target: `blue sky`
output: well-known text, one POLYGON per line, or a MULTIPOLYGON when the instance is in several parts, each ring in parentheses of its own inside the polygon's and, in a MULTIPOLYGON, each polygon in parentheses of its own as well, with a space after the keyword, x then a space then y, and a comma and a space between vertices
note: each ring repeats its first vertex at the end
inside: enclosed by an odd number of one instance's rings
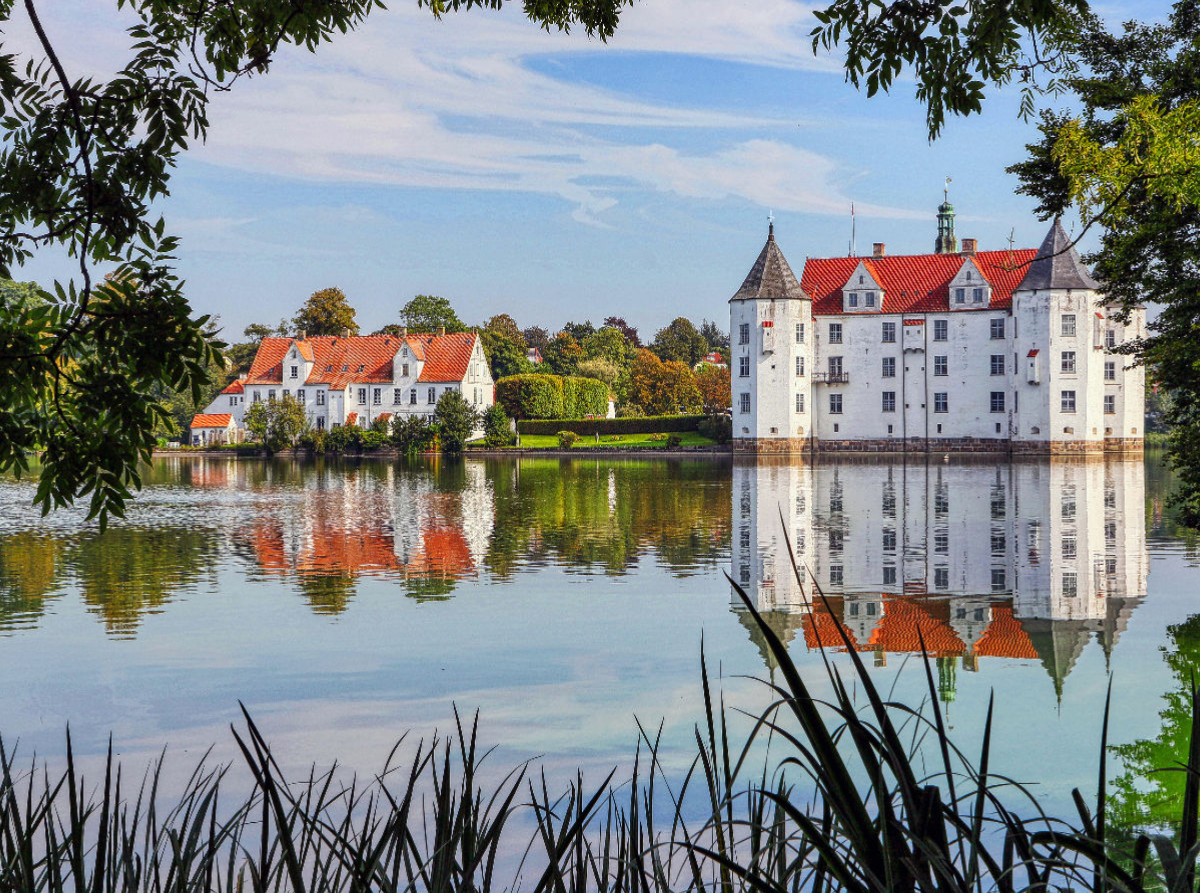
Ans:
MULTIPOLYGON (((398 0, 359 30, 312 54, 290 49, 262 76, 213 99, 208 143, 183 156, 161 211, 183 240, 179 264, 196 311, 219 315, 233 337, 247 324, 289 318, 312 291, 335 284, 348 294, 366 331, 397 320, 398 309, 417 292, 444 295, 469 324, 506 311, 525 327, 621 315, 648 335, 679 314, 728 322, 726 305, 762 246, 768 210, 775 214, 777 239, 798 274, 805 257, 844 254, 850 234, 850 203, 856 206, 858 252, 881 240, 892 254, 931 251, 944 178, 950 175, 960 237, 977 237, 982 248, 1037 246, 1046 231, 1003 168, 1020 159, 1035 130, 1017 119, 1017 91, 994 93, 980 116, 952 121, 936 144, 926 140, 923 112, 907 83, 869 100, 846 83, 835 58, 812 55, 806 35, 813 24, 809 4, 782 0, 644 0, 625 12, 618 34, 606 45, 578 35, 547 34, 524 20, 518 7, 433 18, 412 0, 398 0)), ((127 53, 114 0, 57 0, 41 13, 72 74, 110 72, 127 53)), ((39 258, 20 275, 47 283, 70 272, 51 258, 39 258)), ((31 31, 18 12, 8 31, 8 48, 29 52, 31 31)))

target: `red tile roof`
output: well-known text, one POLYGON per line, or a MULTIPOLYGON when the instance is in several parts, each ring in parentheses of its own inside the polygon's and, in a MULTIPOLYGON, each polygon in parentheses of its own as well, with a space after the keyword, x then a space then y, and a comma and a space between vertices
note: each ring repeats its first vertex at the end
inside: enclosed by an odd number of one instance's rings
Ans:
MULTIPOLYGON (((949 284, 968 258, 958 254, 927 254, 866 259, 857 257, 811 258, 806 261, 801 279, 802 289, 812 296, 814 315, 842 314, 842 288, 861 262, 874 277, 884 292, 880 313, 892 313, 945 311, 949 309, 949 284)), ((1021 281, 1036 253, 1033 249, 978 252, 971 258, 993 288, 989 309, 1010 308, 1012 292, 1021 281)))
POLYGON ((389 421, 392 417, 392 413, 388 412, 384 412, 379 414, 376 418, 376 421, 389 421))
POLYGON ((282 361, 293 341, 289 338, 266 337, 261 342, 246 378, 246 384, 282 384, 282 361))
POLYGON ((312 348, 314 356, 312 370, 306 381, 306 385, 325 384, 332 390, 341 390, 351 383, 387 383, 393 381, 393 359, 402 345, 400 338, 388 335, 370 335, 345 337, 317 336, 306 340, 312 348))
POLYGON ((193 429, 202 428, 228 428, 232 421, 232 415, 228 413, 217 413, 213 414, 199 414, 195 415, 189 427, 193 429))
POLYGON ((993 605, 991 622, 975 645, 975 652, 982 656, 998 656, 1025 659, 1034 659, 1039 656, 1028 635, 1019 620, 1015 618, 1012 606, 993 605))
POLYGON ((358 412, 350 412, 346 417, 345 426, 350 427, 356 426, 358 417, 358 412))
POLYGON ((243 382, 241 379, 237 379, 225 387, 221 392, 223 394, 240 394, 244 392, 243 382))
POLYGON ((418 382, 460 382, 465 379, 477 336, 473 333, 455 333, 437 337, 425 335, 409 336, 410 346, 415 338, 424 339, 425 361, 418 382))

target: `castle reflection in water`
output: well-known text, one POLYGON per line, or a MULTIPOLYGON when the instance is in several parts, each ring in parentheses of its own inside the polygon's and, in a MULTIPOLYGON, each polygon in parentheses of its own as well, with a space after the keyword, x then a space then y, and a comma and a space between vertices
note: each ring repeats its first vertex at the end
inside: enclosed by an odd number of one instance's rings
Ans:
MULTIPOLYGON (((1138 601, 1146 595, 1147 560, 1144 467, 1141 460, 1062 461, 1045 459, 997 465, 962 462, 831 464, 737 464, 733 467, 731 572, 785 643, 801 637, 808 647, 844 647, 833 616, 842 622, 855 648, 885 665, 889 655, 921 652, 919 631, 927 652, 938 659, 943 699, 952 697, 956 669, 976 670, 991 657, 1040 660, 1058 690, 1092 637, 1109 655, 1138 601), (785 527, 803 574, 794 574, 783 534, 785 527), (814 580, 828 600, 815 599, 814 580)), ((765 645, 742 610, 743 619, 770 665, 765 645)))

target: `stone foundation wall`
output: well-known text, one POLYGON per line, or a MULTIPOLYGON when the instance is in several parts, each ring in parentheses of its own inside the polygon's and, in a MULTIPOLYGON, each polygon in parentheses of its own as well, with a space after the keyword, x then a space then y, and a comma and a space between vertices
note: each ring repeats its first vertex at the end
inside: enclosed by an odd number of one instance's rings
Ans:
POLYGON ((732 441, 734 453, 769 455, 805 453, 811 450, 813 441, 806 437, 784 438, 734 438, 732 441))
POLYGON ((1122 453, 1131 453, 1140 454, 1144 452, 1144 440, 1141 438, 1119 438, 1109 437, 1104 440, 1103 448, 1105 452, 1122 453))

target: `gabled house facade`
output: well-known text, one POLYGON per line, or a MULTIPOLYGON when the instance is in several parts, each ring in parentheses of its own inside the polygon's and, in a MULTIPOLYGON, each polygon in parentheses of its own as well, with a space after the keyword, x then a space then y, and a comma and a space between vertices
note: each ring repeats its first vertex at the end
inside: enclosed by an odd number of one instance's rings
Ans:
POLYGON ((876 243, 872 257, 809 258, 796 278, 775 241, 772 224, 765 247, 730 304, 734 450, 757 452, 792 452, 806 449, 1079 452, 1141 450, 1144 432, 1144 371, 1115 349, 1145 335, 1145 311, 1137 308, 1125 322, 1116 307, 1109 306, 1057 220, 1038 249, 979 251, 975 239, 963 239, 961 251, 953 231, 953 207, 940 206, 937 253, 888 257, 884 245, 876 243))
POLYGON ((402 330, 401 335, 264 337, 247 375, 231 384, 215 398, 204 414, 229 413, 235 428, 244 431, 245 414, 254 403, 290 397, 301 402, 314 429, 325 430, 347 424, 369 429, 377 421, 389 421, 397 416, 432 416, 438 401, 446 391, 457 390, 479 412, 494 403, 493 382, 479 335, 472 333, 409 334, 402 330))

